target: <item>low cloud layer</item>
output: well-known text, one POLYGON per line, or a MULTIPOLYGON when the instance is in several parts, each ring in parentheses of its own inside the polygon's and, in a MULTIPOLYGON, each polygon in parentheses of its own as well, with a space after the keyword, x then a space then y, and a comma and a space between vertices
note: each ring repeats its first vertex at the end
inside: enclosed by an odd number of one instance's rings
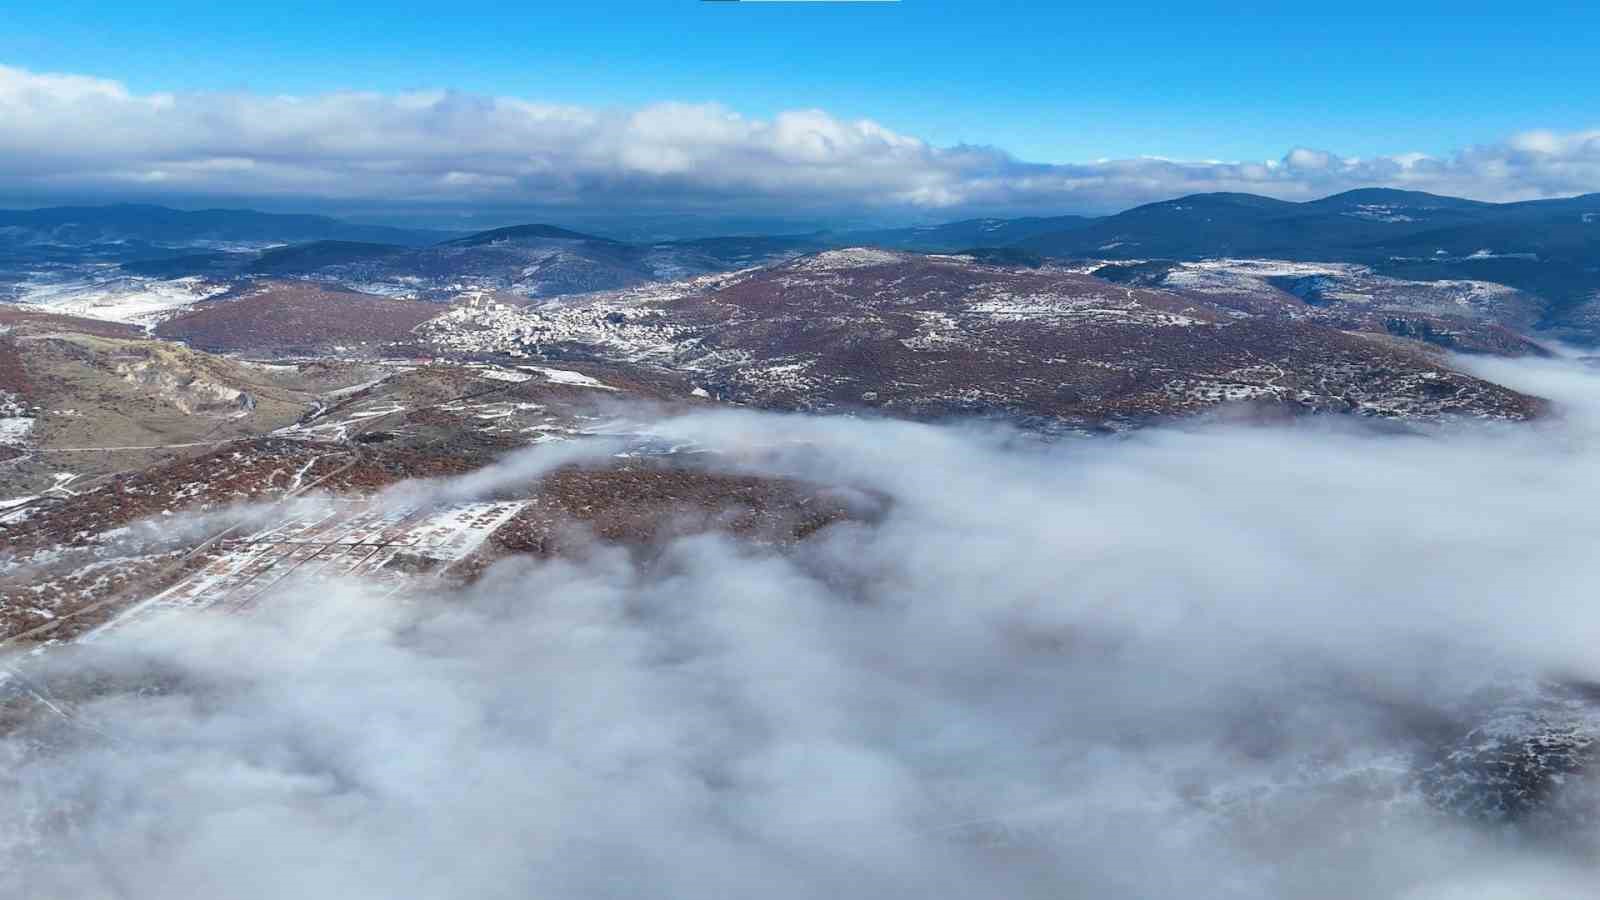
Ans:
POLYGON ((590 211, 832 212, 898 214, 1108 211, 1197 191, 1243 191, 1304 200, 1360 186, 1392 186, 1492 200, 1528 199, 1600 191, 1600 131, 1523 134, 1442 157, 1403 153, 1360 161, 1301 147, 1264 162, 1183 162, 1147 158, 1062 165, 1026 163, 995 147, 937 147, 866 120, 846 121, 816 109, 784 112, 769 120, 750 119, 716 104, 660 104, 627 112, 449 92, 394 94, 347 92, 303 97, 244 94, 136 94, 117 81, 0 67, 0 196, 80 196, 97 192, 125 197, 214 196, 583 208, 590 211))
MULTIPOLYGON (((707 465, 814 479, 889 500, 880 521, 841 525, 788 555, 705 537, 680 540, 649 564, 601 550, 581 562, 506 561, 471 589, 402 604, 353 584, 290 585, 252 614, 180 616, 27 662, 39 685, 96 677, 112 688, 64 721, 45 710, 0 741, 0 895, 90 898, 1016 897, 1396 898, 1442 900, 1590 896, 1598 835, 1580 827, 1549 844, 1442 814, 1423 799, 1415 773, 1442 736, 1458 736, 1538 675, 1600 681, 1600 613, 1591 556, 1600 532, 1600 413, 1595 373, 1563 363, 1495 363, 1492 374, 1563 402, 1566 418, 1541 425, 1396 437, 1320 423, 1284 428, 1213 426, 1045 446, 1011 432, 747 413, 697 415, 655 423, 662 438, 721 449, 707 465)), ((396 497, 466 498, 587 453, 577 444, 537 449, 473 480, 408 488, 396 497)))

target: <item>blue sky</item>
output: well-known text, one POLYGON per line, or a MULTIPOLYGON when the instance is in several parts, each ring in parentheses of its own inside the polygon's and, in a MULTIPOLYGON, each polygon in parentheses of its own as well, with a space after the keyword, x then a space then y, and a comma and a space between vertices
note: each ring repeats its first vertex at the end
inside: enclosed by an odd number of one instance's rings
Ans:
POLYGON ((386 216, 393 209, 568 221, 582 215, 756 215, 923 221, 978 215, 1102 213, 1192 193, 1237 190, 1302 201, 1357 187, 1385 186, 1500 201, 1600 192, 1600 10, 1566 1, 1486 10, 1429 1, 1303 5, 1198 4, 1072 6, 1038 0, 903 0, 897 3, 733 3, 692 0, 573 0, 569 3, 251 2, 54 3, 12 4, 0 20, 0 205, 121 200, 307 208, 386 216))
POLYGON ((1058 162, 1150 155, 1192 159, 1268 159, 1302 144, 1353 156, 1418 151, 1438 154, 1532 128, 1567 130, 1594 126, 1600 117, 1600 5, 1545 3, 1476 10, 1465 4, 1348 2, 1339 4, 1127 4, 1083 6, 1045 2, 922 0, 875 4, 742 4, 668 0, 613 0, 452 6, 436 3, 160 2, 104 4, 62 1, 10 5, 0 36, 0 61, 36 71, 68 71, 117 79, 140 91, 237 90, 312 93, 345 87, 388 91, 437 87, 597 106, 636 106, 658 100, 716 100, 750 116, 815 105, 844 118, 863 116, 937 144, 975 143, 1000 146, 1027 160, 1058 162))

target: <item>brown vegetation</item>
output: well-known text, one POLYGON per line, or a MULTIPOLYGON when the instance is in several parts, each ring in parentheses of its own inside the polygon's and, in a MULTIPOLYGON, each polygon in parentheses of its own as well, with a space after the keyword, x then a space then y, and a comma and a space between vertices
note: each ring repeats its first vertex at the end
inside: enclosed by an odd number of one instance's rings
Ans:
POLYGON ((413 328, 442 311, 443 307, 419 301, 398 300, 312 283, 275 281, 251 286, 234 294, 200 304, 157 326, 156 335, 182 341, 211 352, 243 352, 269 354, 311 353, 341 345, 375 351, 391 343, 408 339, 413 328))

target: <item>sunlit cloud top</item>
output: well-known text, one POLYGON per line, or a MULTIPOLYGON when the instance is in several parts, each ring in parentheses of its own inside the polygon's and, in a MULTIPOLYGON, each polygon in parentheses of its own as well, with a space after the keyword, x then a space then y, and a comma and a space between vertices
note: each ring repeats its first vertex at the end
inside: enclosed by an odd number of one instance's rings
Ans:
POLYGON ((139 93, 114 80, 0 67, 0 195, 39 197, 96 195, 149 199, 176 195, 568 206, 596 210, 683 210, 908 213, 1104 212, 1196 192, 1236 191, 1305 200, 1356 187, 1391 186, 1501 202, 1600 191, 1600 130, 1560 133, 1535 130, 1439 156, 1407 151, 1360 159, 1308 147, 1291 147, 1279 159, 1255 161, 1187 161, 1149 157, 1068 164, 1033 164, 993 146, 939 146, 866 119, 845 119, 821 109, 796 109, 757 119, 715 103, 658 103, 634 109, 603 109, 449 91, 399 93, 341 92, 296 96, 243 93, 139 93))

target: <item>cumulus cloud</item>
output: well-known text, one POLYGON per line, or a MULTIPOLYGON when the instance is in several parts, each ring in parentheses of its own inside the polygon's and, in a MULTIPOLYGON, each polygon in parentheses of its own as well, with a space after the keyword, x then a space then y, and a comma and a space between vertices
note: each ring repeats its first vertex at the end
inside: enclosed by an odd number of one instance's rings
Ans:
MULTIPOLYGON (((44 708, 0 738, 0 895, 82 897, 899 897, 1499 898, 1588 896, 1595 876, 1592 833, 1578 828, 1578 852, 1475 826, 1425 803, 1414 775, 1436 743, 1481 721, 1486 701, 1541 675, 1600 680, 1591 550, 1600 536, 1600 422, 1594 373, 1562 363, 1492 363, 1494 375, 1565 402, 1565 418, 1539 427, 1380 436, 1330 425, 1170 428, 1118 440, 1042 445, 1005 431, 751 413, 701 414, 654 423, 661 436, 719 449, 704 464, 858 487, 888 500, 881 518, 838 527, 786 554, 705 536, 680 540, 649 561, 598 550, 581 561, 506 561, 470 588, 400 603, 354 584, 287 585, 254 613, 161 618, 113 639, 28 660, 28 676, 71 710, 70 722, 44 708)), ((403 496, 467 497, 585 456, 577 445, 537 449, 463 485, 433 483, 403 496)))
POLYGON ((1533 132, 1442 157, 1406 153, 1363 160, 1297 147, 1277 161, 1187 162, 1148 158, 1056 165, 1028 163, 992 146, 937 147, 866 120, 847 121, 813 108, 756 120, 715 104, 664 103, 626 112, 441 91, 398 94, 343 92, 312 96, 236 94, 136 94, 117 81, 0 67, 0 192, 45 195, 92 191, 154 196, 167 194, 570 206, 613 210, 688 209, 916 212, 1109 210, 1200 191, 1247 191, 1300 200, 1354 187, 1384 185, 1495 200, 1526 199, 1600 190, 1600 131, 1563 134, 1533 132))

